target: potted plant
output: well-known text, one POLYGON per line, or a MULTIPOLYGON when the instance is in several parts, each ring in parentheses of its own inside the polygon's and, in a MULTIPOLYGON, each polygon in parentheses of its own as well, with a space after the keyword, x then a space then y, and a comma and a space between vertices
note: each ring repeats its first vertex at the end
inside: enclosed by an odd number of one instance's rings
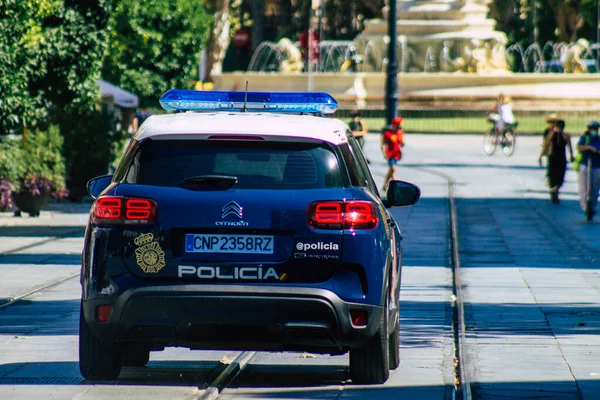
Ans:
POLYGON ((11 210, 13 205, 12 202, 12 194, 13 186, 12 182, 7 179, 3 177, 0 177, 0 212, 5 212, 11 210))
POLYGON ((14 215, 20 216, 21 211, 26 212, 35 217, 39 216, 40 212, 46 205, 51 197, 60 200, 68 196, 64 183, 65 164, 61 153, 62 147, 62 138, 57 127, 52 126, 46 131, 36 131, 29 135, 27 142, 23 143, 20 150, 20 161, 22 166, 18 172, 12 195, 17 210, 14 215))
POLYGON ((13 206, 12 194, 15 188, 14 184, 18 179, 19 175, 23 172, 22 155, 21 149, 22 145, 20 140, 17 140, 8 138, 0 139, 0 212, 11 211, 13 206))

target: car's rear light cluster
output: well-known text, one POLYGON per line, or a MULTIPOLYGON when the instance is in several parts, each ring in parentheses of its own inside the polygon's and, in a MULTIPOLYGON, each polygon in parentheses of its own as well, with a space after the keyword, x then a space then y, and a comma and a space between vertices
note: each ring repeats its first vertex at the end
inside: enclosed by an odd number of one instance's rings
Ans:
POLYGON ((92 223, 97 224, 152 224, 156 219, 158 208, 156 202, 150 199, 136 198, 131 198, 116 196, 103 196, 98 198, 94 204, 92 211, 92 223))
POLYGON ((371 229, 376 227, 379 219, 373 203, 366 201, 323 201, 313 203, 309 206, 308 215, 309 223, 311 227, 319 229, 348 229, 352 230, 371 229))

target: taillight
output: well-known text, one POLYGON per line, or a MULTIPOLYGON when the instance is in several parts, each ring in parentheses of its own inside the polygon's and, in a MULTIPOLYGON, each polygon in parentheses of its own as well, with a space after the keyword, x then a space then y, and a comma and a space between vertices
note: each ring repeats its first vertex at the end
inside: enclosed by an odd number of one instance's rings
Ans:
POLYGON ((309 207, 308 215, 310 227, 321 229, 348 229, 352 230, 365 229, 372 229, 376 227, 378 223, 378 216, 372 203, 365 201, 324 201, 312 203, 309 207))
POLYGON ((120 220, 122 216, 122 209, 123 199, 119 197, 106 196, 108 197, 102 197, 97 200, 94 209, 94 216, 99 219, 105 220, 120 220))
POLYGON ((152 224, 156 218, 158 208, 156 202, 150 199, 130 198, 126 198, 118 196, 104 196, 97 199, 92 210, 92 223, 97 224, 146 224, 152 224))

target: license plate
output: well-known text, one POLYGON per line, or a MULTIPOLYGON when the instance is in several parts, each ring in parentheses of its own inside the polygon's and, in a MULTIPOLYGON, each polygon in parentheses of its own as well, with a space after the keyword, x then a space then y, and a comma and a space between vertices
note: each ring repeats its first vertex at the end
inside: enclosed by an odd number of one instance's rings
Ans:
POLYGON ((206 234, 186 234, 186 246, 185 248, 187 253, 232 253, 255 254, 273 254, 274 240, 274 236, 248 235, 228 235, 206 234))

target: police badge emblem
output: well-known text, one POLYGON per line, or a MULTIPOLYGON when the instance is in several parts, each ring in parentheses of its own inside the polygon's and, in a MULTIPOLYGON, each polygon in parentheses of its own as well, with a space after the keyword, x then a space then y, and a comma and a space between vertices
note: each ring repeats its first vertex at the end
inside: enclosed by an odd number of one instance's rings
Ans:
POLYGON ((138 247, 135 251, 136 261, 139 267, 146 273, 158 273, 165 265, 165 259, 164 252, 160 247, 159 243, 153 240, 154 238, 153 234, 149 233, 145 234, 142 234, 133 240, 138 247))

